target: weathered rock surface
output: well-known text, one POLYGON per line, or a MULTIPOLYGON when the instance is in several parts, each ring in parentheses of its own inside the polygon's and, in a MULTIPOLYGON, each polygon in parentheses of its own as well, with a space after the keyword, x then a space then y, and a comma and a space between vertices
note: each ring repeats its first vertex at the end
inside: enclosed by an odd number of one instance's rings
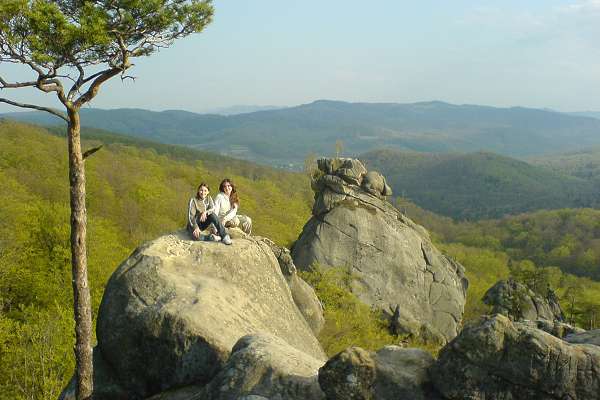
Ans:
POLYGON ((518 322, 513 322, 503 315, 497 314, 490 317, 484 317, 475 323, 464 328, 460 335, 447 345, 441 352, 438 360, 430 370, 434 385, 446 399, 499 400, 528 400, 532 399, 563 400, 587 400, 600 399, 600 347, 586 344, 571 344, 545 332, 518 322))
POLYGON ((550 290, 545 298, 535 293, 523 284, 512 279, 499 281, 485 293, 483 300, 485 304, 492 306, 491 314, 497 313, 507 316, 513 321, 528 320, 532 321, 539 320, 557 321, 561 322, 564 321, 564 315, 555 294, 550 290))
POLYGON ((289 251, 287 248, 279 246, 267 238, 261 239, 271 248, 279 263, 281 271, 287 282, 293 297, 295 303, 316 336, 320 332, 325 322, 323 310, 323 307, 312 287, 298 276, 297 271, 289 251))
POLYGON ((541 319, 533 321, 525 320, 520 322, 534 328, 536 328, 551 334, 559 338, 564 338, 569 335, 576 333, 580 333, 585 331, 585 330, 568 324, 563 322, 557 321, 552 321, 544 319, 541 319))
POLYGON ((328 400, 346 399, 351 400, 393 400, 397 399, 410 400, 433 400, 439 398, 432 389, 427 371, 434 361, 433 357, 427 352, 417 349, 406 349, 395 346, 387 346, 376 352, 370 352, 358 347, 352 347, 347 349, 330 359, 319 371, 319 382, 328 400))
POLYGON ((600 346, 600 329, 596 329, 594 330, 586 331, 582 331, 570 334, 565 337, 564 340, 570 343, 577 344, 590 344, 600 346))
POLYGON ((324 399, 324 395, 319 386, 317 377, 319 368, 323 365, 323 361, 315 359, 292 347, 281 339, 271 335, 263 334, 244 336, 236 344, 229 359, 221 371, 201 393, 200 398, 207 400, 235 400, 252 396, 259 396, 272 400, 315 400, 324 399))
POLYGON ((170 388, 194 383, 206 384, 224 367, 234 345, 240 337, 258 332, 266 332, 278 337, 294 348, 318 360, 325 361, 325 355, 306 321, 294 303, 291 292, 280 270, 280 266, 269 246, 262 241, 249 237, 238 237, 230 247, 219 243, 190 241, 185 230, 177 233, 164 236, 141 246, 117 269, 107 285, 100 308, 97 326, 98 347, 103 357, 113 368, 122 386, 131 394, 131 398, 148 396, 170 388))
POLYGON ((310 269, 313 262, 326 266, 337 266, 348 267, 357 278, 353 283, 352 290, 363 302, 386 311, 392 306, 400 305, 398 326, 401 332, 440 342, 445 342, 455 337, 462 318, 467 285, 463 267, 440 253, 432 244, 425 229, 414 223, 382 198, 387 191, 384 186, 375 196, 361 187, 364 177, 368 174, 358 175, 364 168, 358 160, 336 162, 326 159, 317 161, 323 175, 312 185, 315 192, 315 201, 312 212, 313 216, 307 223, 292 250, 292 255, 295 265, 301 269, 310 269))

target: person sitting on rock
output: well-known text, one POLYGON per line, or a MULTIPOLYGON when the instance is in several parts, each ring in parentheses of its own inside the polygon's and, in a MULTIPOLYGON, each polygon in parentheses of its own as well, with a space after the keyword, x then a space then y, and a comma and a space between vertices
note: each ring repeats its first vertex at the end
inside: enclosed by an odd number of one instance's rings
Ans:
POLYGON ((215 204, 214 212, 225 227, 239 227, 247 234, 251 234, 252 228, 252 221, 250 217, 236 213, 238 212, 240 201, 234 185, 230 179, 224 179, 219 186, 220 193, 216 196, 214 204, 215 204))
POLYGON ((196 195, 190 199, 188 211, 188 222, 187 227, 192 236, 196 240, 221 240, 225 245, 230 245, 232 242, 226 229, 217 216, 213 200, 209 195, 209 186, 205 183, 201 183, 198 187, 196 195), (207 229, 211 224, 215 227, 219 237, 212 234, 207 236, 201 235, 201 231, 207 229))

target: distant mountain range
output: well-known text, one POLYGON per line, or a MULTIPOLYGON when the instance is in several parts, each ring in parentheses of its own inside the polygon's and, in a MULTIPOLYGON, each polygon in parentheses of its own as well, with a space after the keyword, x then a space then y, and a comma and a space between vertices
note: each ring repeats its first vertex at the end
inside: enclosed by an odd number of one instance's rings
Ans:
POLYGON ((271 110, 280 109, 286 107, 268 105, 264 106, 248 105, 236 105, 232 106, 210 109, 202 113, 205 114, 215 114, 228 116, 229 115, 234 115, 254 112, 271 110))
POLYGON ((542 209, 589 207, 600 207, 600 186, 589 180, 574 176, 566 175, 560 165, 555 165, 553 170, 496 154, 484 152, 464 154, 439 154, 408 152, 393 150, 378 150, 364 154, 360 158, 367 164, 368 168, 378 170, 386 176, 396 196, 407 198, 421 207, 439 214, 460 219, 483 219, 494 218, 542 209))
MULTIPOLYGON (((428 152, 471 152, 483 150, 514 157, 536 156, 584 148, 591 145, 600 145, 600 119, 542 110, 517 107, 511 108, 500 108, 472 105, 454 105, 438 101, 406 104, 384 103, 349 103, 337 101, 320 100, 309 104, 280 109, 261 111, 227 116, 176 111, 155 112, 137 109, 118 109, 112 110, 82 109, 82 125, 172 144, 179 144, 273 165, 301 166, 306 154, 334 155, 336 140, 343 144, 342 155, 352 156, 376 149, 387 148, 428 152)), ((2 114, 3 116, 47 125, 61 123, 55 117, 38 112, 2 114)))
POLYGON ((566 114, 576 116, 590 117, 593 118, 600 119, 600 112, 596 111, 586 111, 582 112, 570 112, 566 114))

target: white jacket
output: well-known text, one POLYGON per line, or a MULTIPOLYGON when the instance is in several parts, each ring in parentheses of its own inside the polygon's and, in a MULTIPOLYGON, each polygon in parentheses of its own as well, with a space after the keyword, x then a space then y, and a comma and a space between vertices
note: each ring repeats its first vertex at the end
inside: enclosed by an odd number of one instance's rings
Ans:
POLYGON ((213 211, 218 217, 221 221, 224 224, 231 220, 236 216, 238 207, 236 203, 232 208, 229 200, 229 196, 222 192, 221 192, 214 198, 214 206, 213 211))

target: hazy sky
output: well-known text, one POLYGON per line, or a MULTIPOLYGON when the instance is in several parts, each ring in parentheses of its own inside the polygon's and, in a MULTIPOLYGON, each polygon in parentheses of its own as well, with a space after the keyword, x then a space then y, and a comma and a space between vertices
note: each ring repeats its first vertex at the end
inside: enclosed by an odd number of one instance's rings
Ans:
MULTIPOLYGON (((156 110, 181 109, 197 112, 234 105, 294 105, 322 99, 368 102, 409 102, 433 100, 499 106, 547 107, 563 111, 600 110, 600 0, 561 1, 553 0, 517 1, 429 1, 375 0, 370 2, 349 0, 294 1, 260 0, 215 0, 215 21, 202 33, 175 43, 173 47, 148 58, 136 60, 131 74, 138 76, 135 82, 114 80, 103 88, 92 106, 103 108, 132 107, 156 110)), ((48 95, 36 96, 20 89, 0 94, 12 99, 58 106, 48 95)), ((13 76, 23 79, 28 77, 10 65, 0 64, 0 72, 5 78, 13 76)), ((17 110, 0 104, 0 112, 17 110)))

